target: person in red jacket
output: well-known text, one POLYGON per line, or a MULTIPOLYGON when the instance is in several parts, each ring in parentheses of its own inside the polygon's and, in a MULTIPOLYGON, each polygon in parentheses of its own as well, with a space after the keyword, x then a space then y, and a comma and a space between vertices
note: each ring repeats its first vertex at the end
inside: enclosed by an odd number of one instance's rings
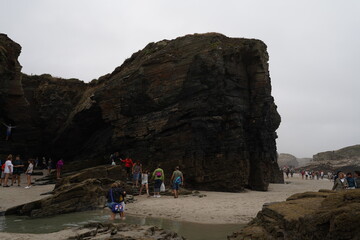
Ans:
POLYGON ((133 164, 134 164, 131 158, 127 158, 123 160, 120 160, 125 163, 125 168, 129 179, 130 176, 131 178, 133 164))

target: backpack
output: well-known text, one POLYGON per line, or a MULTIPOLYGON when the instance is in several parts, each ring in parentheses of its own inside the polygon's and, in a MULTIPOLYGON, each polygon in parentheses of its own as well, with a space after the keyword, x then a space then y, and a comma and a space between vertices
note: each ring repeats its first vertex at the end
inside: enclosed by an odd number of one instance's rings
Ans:
POLYGON ((180 176, 176 178, 174 182, 174 183, 179 184, 183 183, 182 182, 182 180, 180 176))
POLYGON ((158 177, 161 177, 162 176, 162 172, 160 171, 158 171, 154 174, 158 177))

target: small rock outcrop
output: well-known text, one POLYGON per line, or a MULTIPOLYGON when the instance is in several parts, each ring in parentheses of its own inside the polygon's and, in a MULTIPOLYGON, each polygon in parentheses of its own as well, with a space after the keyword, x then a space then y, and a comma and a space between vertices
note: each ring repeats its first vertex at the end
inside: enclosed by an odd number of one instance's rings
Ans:
POLYGON ((284 202, 274 203, 264 206, 255 219, 239 232, 228 237, 229 240, 233 240, 238 239, 245 240, 249 239, 254 240, 266 239, 271 240, 296 240, 300 239, 317 240, 323 239, 336 240, 345 240, 360 239, 360 190, 348 190, 341 192, 335 192, 328 190, 321 190, 318 192, 308 192, 294 195, 290 197, 284 202))
POLYGON ((278 164, 281 168, 286 166, 288 167, 292 167, 294 168, 299 166, 299 162, 298 162, 296 157, 290 154, 282 153, 281 152, 278 156, 278 164))
MULTIPOLYGON (((99 167, 90 168, 67 177, 62 178, 56 185, 51 196, 44 198, 40 200, 28 203, 18 206, 6 210, 5 215, 24 215, 32 217, 44 217, 73 212, 76 212, 103 208, 106 202, 106 195, 110 187, 110 185, 116 181, 121 182, 121 180, 126 179, 126 171, 120 166, 97 166, 99 167)), ((123 182, 124 191, 131 192, 131 188, 123 182)))
POLYGON ((80 168, 105 164, 104 157, 115 151, 119 151, 122 157, 130 157, 141 162, 151 169, 161 162, 167 178, 175 166, 179 165, 186 176, 188 186, 199 189, 229 191, 241 191, 246 187, 257 190, 267 190, 269 182, 284 182, 277 163, 276 142, 276 130, 281 122, 271 91, 266 45, 260 40, 231 38, 215 33, 190 35, 149 44, 142 50, 134 54, 111 73, 87 84, 75 79, 64 79, 54 78, 48 75, 30 76, 21 74, 17 59, 20 47, 14 43, 15 54, 8 54, 3 59, 13 61, 15 65, 11 70, 14 74, 0 79, 0 86, 9 82, 15 84, 4 90, 5 94, 1 101, 6 102, 10 101, 12 91, 17 92, 19 100, 11 109, 5 105, 0 105, 1 119, 18 125, 13 140, 0 149, 0 155, 15 152, 35 156, 44 154, 56 158, 62 157, 69 161, 84 163, 80 168), (11 110, 25 108, 21 113, 23 117, 11 110))

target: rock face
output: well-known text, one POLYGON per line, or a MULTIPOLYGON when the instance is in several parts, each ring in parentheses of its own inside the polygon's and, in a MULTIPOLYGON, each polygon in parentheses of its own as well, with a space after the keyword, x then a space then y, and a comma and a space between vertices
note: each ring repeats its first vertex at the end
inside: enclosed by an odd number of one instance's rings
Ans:
POLYGON ((279 167, 285 167, 283 166, 293 167, 297 167, 299 166, 299 162, 298 162, 296 157, 290 154, 282 153, 278 155, 278 163, 279 167))
MULTIPOLYGON (((201 189, 229 191, 240 191, 247 187, 258 190, 267 190, 269 182, 283 182, 282 175, 278 169, 275 138, 280 119, 271 92, 266 45, 258 40, 228 38, 220 34, 211 33, 193 35, 148 44, 144 49, 134 54, 110 74, 104 76, 88 84, 75 80, 56 79, 47 75, 37 76, 22 76, 22 84, 29 106, 27 110, 39 141, 42 147, 33 148, 40 152, 74 161, 88 159, 86 166, 99 164, 103 160, 103 156, 118 150, 123 158, 127 156, 140 161, 152 170, 160 162, 168 179, 173 167, 179 165, 186 177, 188 186, 201 189)), ((7 118, 18 124, 16 117, 10 117, 5 109, 0 107, 7 118)))
POLYGON ((341 192, 328 191, 310 192, 294 195, 288 198, 286 202, 274 203, 263 207, 263 210, 258 213, 257 217, 238 233, 234 234, 227 238, 232 240, 239 239, 250 239, 254 240, 267 239, 285 239, 290 240, 305 239, 314 240, 327 239, 331 240, 346 239, 359 239, 360 229, 360 190, 348 190, 341 192))

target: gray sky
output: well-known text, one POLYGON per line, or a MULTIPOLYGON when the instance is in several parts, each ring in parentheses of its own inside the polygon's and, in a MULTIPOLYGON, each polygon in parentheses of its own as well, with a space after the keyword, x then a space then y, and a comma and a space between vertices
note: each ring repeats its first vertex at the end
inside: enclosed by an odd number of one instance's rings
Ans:
POLYGON ((19 59, 23 67, 22 71, 28 74, 39 74, 46 73, 65 78, 78 78, 85 81, 89 81, 112 71, 134 52, 143 48, 147 43, 194 33, 218 32, 231 37, 240 37, 262 39, 267 45, 270 58, 270 75, 272 79, 273 95, 282 119, 278 134, 277 144, 279 153, 289 153, 299 157, 309 157, 321 151, 332 150, 360 143, 360 113, 358 105, 360 101, 360 83, 359 79, 360 61, 360 1, 356 0, 341 1, 337 0, 261 0, 234 1, 188 0, 175 1, 167 0, 138 0, 61 0, 0 0, 0 30, 22 46, 22 53, 19 59))

